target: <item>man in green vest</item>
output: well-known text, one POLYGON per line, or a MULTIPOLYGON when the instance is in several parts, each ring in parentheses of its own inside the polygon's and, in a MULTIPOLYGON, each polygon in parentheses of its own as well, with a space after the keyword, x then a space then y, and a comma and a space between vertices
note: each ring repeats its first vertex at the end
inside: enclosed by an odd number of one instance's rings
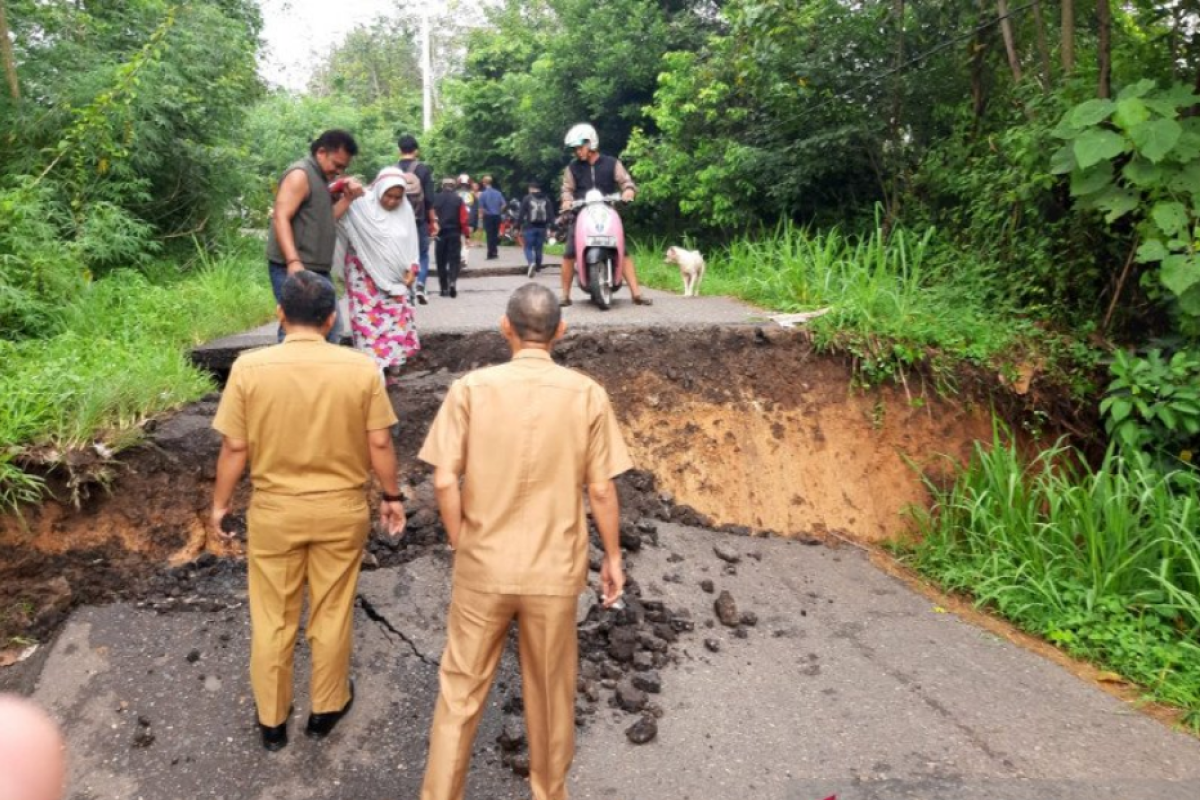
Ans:
MULTIPOLYGON (((290 164, 281 178, 269 226, 266 251, 271 282, 278 303, 281 298, 281 287, 288 276, 305 269, 322 276, 332 284, 331 274, 336 238, 335 223, 347 210, 351 202, 365 191, 356 179, 339 180, 359 150, 352 135, 344 130, 330 129, 321 134, 310 146, 310 156, 290 164)), ((341 312, 327 337, 330 342, 339 343, 341 335, 341 312)), ((284 331, 280 326, 279 341, 283 341, 284 331)))

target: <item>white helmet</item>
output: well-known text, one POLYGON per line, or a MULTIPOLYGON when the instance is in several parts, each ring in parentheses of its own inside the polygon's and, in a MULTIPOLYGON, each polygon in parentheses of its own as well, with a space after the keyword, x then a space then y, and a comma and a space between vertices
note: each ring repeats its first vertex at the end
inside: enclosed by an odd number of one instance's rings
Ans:
POLYGON ((597 151, 599 144, 599 138, 595 129, 592 125, 585 123, 581 123, 572 127, 568 132, 565 137, 564 143, 566 147, 575 148, 587 144, 590 150, 597 151))

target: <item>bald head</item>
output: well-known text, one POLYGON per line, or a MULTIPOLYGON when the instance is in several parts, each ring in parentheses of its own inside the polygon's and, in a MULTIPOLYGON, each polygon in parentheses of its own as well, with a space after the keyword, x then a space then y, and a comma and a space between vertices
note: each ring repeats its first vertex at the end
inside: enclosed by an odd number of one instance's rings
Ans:
POLYGON ((12 695, 0 695, 0 798, 16 800, 60 800, 63 794, 65 767, 62 739, 57 726, 46 713, 33 703, 12 695))
POLYGON ((531 282, 520 287, 511 296, 506 309, 506 315, 515 334, 523 342, 549 344, 554 338, 558 330, 561 319, 561 312, 557 298, 551 290, 544 286, 531 282))

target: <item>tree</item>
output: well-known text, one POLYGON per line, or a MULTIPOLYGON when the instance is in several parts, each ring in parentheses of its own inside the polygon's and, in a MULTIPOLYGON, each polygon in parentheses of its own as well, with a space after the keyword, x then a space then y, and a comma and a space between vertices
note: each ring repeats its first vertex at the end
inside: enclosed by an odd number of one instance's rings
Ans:
POLYGON ((4 0, 0 0, 0 61, 2 61, 7 82, 9 87, 11 98, 15 101, 20 100, 20 92, 9 29, 8 25, 4 0))

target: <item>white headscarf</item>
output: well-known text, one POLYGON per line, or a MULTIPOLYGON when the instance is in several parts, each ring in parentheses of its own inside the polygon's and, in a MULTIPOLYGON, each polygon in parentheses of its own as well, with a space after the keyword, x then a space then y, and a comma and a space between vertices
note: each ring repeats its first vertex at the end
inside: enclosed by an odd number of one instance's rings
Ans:
POLYGON ((365 269, 380 290, 395 296, 403 296, 408 290, 403 280, 418 261, 419 253, 418 235, 414 213, 410 204, 402 201, 396 209, 388 212, 381 204, 382 196, 394 187, 407 188, 407 177, 398 167, 387 167, 380 172, 363 196, 354 201, 341 219, 338 228, 340 244, 348 243, 354 250, 365 269))

